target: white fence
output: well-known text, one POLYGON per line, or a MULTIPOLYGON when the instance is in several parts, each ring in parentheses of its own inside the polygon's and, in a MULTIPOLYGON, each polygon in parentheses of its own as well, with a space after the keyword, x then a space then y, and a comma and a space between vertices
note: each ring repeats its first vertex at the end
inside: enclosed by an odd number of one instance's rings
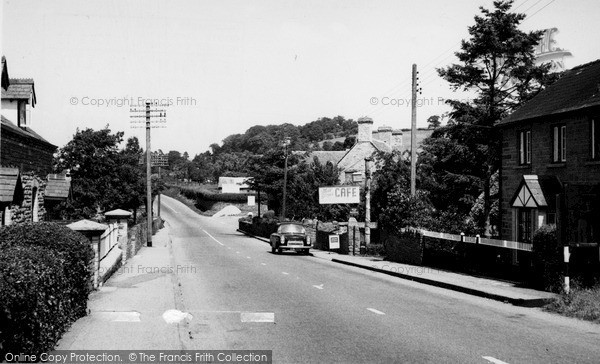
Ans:
POLYGON ((114 247, 118 245, 118 223, 112 223, 107 226, 109 226, 101 236, 99 246, 99 261, 105 258, 114 247))
POLYGON ((474 244, 478 244, 498 247, 516 250, 532 252, 532 244, 505 240, 483 238, 478 235, 473 237, 462 235, 443 233, 419 229, 413 229, 425 236, 445 240, 456 241, 474 244))

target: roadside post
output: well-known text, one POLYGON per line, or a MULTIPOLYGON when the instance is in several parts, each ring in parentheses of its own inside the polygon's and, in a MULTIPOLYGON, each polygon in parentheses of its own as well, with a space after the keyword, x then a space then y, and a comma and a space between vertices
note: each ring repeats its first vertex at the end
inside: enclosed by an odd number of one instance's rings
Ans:
MULTIPOLYGON (((352 185, 343 185, 341 186, 329 186, 319 187, 319 202, 321 205, 326 204, 360 204, 360 186, 352 185)), ((351 220, 357 221, 353 217, 349 217, 347 233, 349 238, 350 232, 351 220)), ((354 211, 358 214, 358 209, 351 209, 351 216, 354 211)), ((337 245, 339 250, 339 234, 338 236, 337 245)), ((354 251, 354 245, 353 247, 353 253, 354 251)))

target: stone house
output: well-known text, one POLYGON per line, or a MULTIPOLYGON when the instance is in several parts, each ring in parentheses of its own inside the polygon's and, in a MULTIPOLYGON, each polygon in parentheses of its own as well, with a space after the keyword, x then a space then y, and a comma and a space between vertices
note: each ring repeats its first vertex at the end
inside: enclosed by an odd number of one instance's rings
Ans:
MULTIPOLYGON (((376 152, 391 152, 394 150, 398 150, 404 153, 410 152, 410 129, 395 130, 388 126, 381 126, 376 130, 372 130, 373 120, 368 117, 363 117, 358 119, 358 133, 355 144, 348 150, 344 151, 317 151, 311 152, 308 156, 308 160, 312 161, 314 157, 318 158, 320 162, 325 163, 330 162, 337 166, 341 170, 339 178, 341 183, 348 184, 363 183, 365 175, 365 158, 372 156, 376 152)), ((432 129, 417 129, 417 145, 432 134, 432 129)))
POLYGON ((535 230, 545 224, 555 224, 559 218, 565 244, 586 243, 599 243, 600 225, 600 60, 567 70, 559 80, 497 124, 502 138, 502 157, 500 175, 501 209, 501 239, 530 242, 535 230))
POLYGON ((33 79, 11 79, 8 75, 8 69, 6 58, 2 56, 2 75, 1 102, 2 108, 0 138, 0 210, 2 216, 2 225, 27 221, 38 221, 44 219, 45 215, 44 201, 46 196, 47 175, 51 172, 53 155, 57 147, 46 140, 30 127, 31 110, 36 106, 36 97, 33 79))

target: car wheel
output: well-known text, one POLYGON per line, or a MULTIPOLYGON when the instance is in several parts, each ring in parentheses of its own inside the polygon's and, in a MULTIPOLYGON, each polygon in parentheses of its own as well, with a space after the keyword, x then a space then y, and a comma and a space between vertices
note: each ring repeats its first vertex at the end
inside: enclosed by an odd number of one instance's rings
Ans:
POLYGON ((277 251, 278 254, 282 254, 282 249, 280 248, 278 248, 277 251))
POLYGON ((311 254, 309 253, 309 249, 304 249, 303 253, 306 255, 307 255, 311 254))
POLYGON ((271 248, 271 253, 275 254, 274 253, 276 252, 276 250, 272 245, 271 248))

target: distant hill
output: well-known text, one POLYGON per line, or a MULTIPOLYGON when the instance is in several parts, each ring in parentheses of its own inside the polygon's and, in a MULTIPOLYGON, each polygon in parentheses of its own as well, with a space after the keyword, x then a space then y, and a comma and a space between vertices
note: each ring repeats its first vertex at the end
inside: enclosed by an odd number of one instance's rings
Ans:
POLYGON ((268 126, 257 125, 250 128, 243 134, 234 134, 230 135, 224 139, 222 145, 216 144, 212 144, 210 147, 213 154, 230 153, 249 152, 253 154, 262 154, 280 143, 286 138, 290 138, 291 144, 291 148, 295 150, 302 150, 319 149, 323 148, 323 142, 327 140, 334 140, 325 148, 330 148, 335 144, 337 148, 341 149, 346 137, 356 135, 358 131, 358 126, 357 122, 351 119, 346 119, 342 116, 337 116, 332 118, 324 117, 300 126, 296 126, 292 124, 286 123, 279 125, 266 125, 268 126))

